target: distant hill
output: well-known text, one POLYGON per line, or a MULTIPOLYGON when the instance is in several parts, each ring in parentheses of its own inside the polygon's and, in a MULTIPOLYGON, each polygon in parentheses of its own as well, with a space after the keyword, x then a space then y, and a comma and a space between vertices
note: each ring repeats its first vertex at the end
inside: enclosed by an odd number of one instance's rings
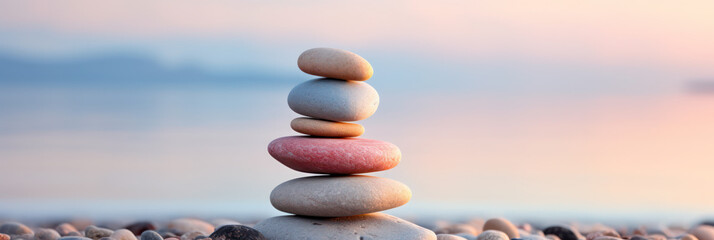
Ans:
POLYGON ((117 54, 104 56, 60 61, 56 60, 41 60, 22 58, 5 54, 0 54, 0 86, 34 86, 57 87, 114 87, 118 88, 193 87, 240 87, 291 86, 304 77, 300 78, 286 73, 275 72, 267 70, 259 70, 229 74, 217 74, 194 67, 167 68, 148 58, 128 54, 122 55, 117 54))

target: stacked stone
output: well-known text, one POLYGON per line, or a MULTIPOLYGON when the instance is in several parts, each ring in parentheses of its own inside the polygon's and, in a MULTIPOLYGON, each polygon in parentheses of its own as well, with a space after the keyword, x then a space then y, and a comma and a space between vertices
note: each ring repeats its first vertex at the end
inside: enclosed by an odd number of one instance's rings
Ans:
POLYGON ((286 166, 297 171, 324 175, 299 178, 282 183, 273 190, 270 196, 271 203, 277 209, 294 215, 270 218, 258 223, 255 228, 271 239, 437 239, 434 233, 402 219, 379 212, 406 204, 411 198, 411 191, 406 185, 391 179, 356 174, 388 170, 396 166, 402 157, 398 146, 384 141, 356 138, 364 133, 364 128, 356 123, 347 123, 365 119, 374 114, 379 104, 379 97, 375 89, 365 82, 374 74, 371 65, 359 55, 344 50, 328 48, 315 48, 303 52, 298 59, 298 66, 303 72, 322 77, 302 83, 293 88, 288 97, 288 105, 294 112, 306 116, 294 119, 291 123, 292 130, 309 136, 294 136, 279 138, 269 143, 268 150, 271 156, 286 166))

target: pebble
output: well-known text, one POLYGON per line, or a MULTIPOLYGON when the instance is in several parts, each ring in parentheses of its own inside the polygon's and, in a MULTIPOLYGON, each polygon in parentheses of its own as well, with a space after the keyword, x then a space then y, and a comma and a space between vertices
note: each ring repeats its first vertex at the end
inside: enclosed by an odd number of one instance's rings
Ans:
POLYGON ((557 236, 560 240, 578 240, 577 235, 571 230, 567 228, 559 226, 552 226, 543 230, 544 234, 549 235, 553 235, 557 236))
POLYGON ((209 236, 213 240, 264 240, 266 239, 261 233, 254 229, 246 226, 240 225, 226 225, 219 228, 209 236))
POLYGON ((288 106, 295 112, 302 115, 315 118, 336 121, 357 121, 365 119, 369 117, 375 113, 379 104, 379 96, 376 90, 371 86, 364 82, 347 81, 343 80, 321 78, 307 81, 295 86, 290 92, 288 96, 288 106))
POLYGON ((12 238, 8 235, 3 233, 0 233, 0 240, 9 240, 12 238))
POLYGON ((130 231, 126 229, 121 229, 114 231, 112 235, 110 236, 112 239, 119 240, 137 240, 136 236, 130 231))
POLYGON ((401 152, 398 147, 393 144, 386 142, 377 140, 358 138, 320 138, 300 136, 293 136, 289 137, 284 137, 273 140, 268 147, 268 152, 272 157, 293 170, 310 173, 343 174, 351 174, 383 171, 394 167, 399 164, 401 157, 401 152))
POLYGON ((482 233, 477 236, 477 240, 510 240, 510 238, 504 233, 500 231, 494 230, 484 230, 482 233))
POLYGON ((137 236, 142 235, 143 232, 149 230, 156 230, 156 224, 155 226, 152 222, 146 221, 138 221, 140 222, 135 222, 124 227, 126 229, 132 232, 137 236))
POLYGON ((17 222, 7 222, 0 225, 0 233, 3 233, 9 235, 33 235, 34 233, 30 228, 21 223, 17 222))
POLYGON ((113 230, 104 228, 97 227, 93 225, 91 225, 84 229, 85 237, 91 238, 97 240, 104 237, 110 237, 114 232, 113 230))
POLYGON ((479 237, 476 235, 475 235, 464 233, 460 233, 458 234, 452 234, 454 235, 465 238, 465 239, 470 240, 475 240, 479 237))
POLYGON ((600 236, 594 239, 597 240, 621 240, 623 239, 615 237, 609 236, 600 236))
POLYGON ((691 229, 689 232, 691 234, 698 238, 700 240, 714 240, 714 228, 713 226, 705 225, 701 225, 691 229))
POLYGON ((548 238, 544 237, 545 236, 535 235, 523 235, 518 239, 527 240, 548 240, 548 238))
POLYGON ((308 74, 331 78, 362 81, 367 80, 373 75, 373 69, 367 60, 356 54, 345 50, 330 48, 315 48, 304 51, 298 58, 298 67, 304 72, 308 74))
POLYGON ((56 230, 47 228, 40 228, 35 231, 34 236, 34 240, 56 240, 60 238, 61 237, 59 233, 56 230))
POLYGON ((170 238, 176 238, 178 237, 174 232, 169 229, 158 229, 157 232, 158 233, 165 239, 170 238))
POLYGON ((616 231, 612 229, 606 229, 608 230, 603 230, 587 234, 586 239, 587 240, 593 240, 598 237, 604 236, 608 236, 612 237, 621 238, 621 235, 616 231))
POLYGON ((357 137, 363 134, 365 130, 363 126, 355 123, 340 122, 311 118, 301 117, 291 121, 291 127, 294 131, 313 136, 342 138, 343 137, 357 137))
POLYGON ((698 238, 691 234, 682 234, 684 235, 677 236, 676 239, 685 240, 698 240, 698 238))
POLYGON ((517 227, 509 221, 503 218, 494 218, 487 220, 484 224, 483 229, 484 231, 489 230, 495 230, 500 231, 506 234, 509 238, 516 238, 520 237, 520 235, 517 227))
POLYGON ((445 234, 441 233, 443 234, 437 234, 436 237, 437 240, 468 240, 465 238, 457 235, 449 234, 445 234))
POLYGON ((157 232, 153 230, 147 230, 142 232, 139 238, 139 240, 164 240, 162 236, 157 232))
POLYGON ((436 236, 433 232, 405 220, 383 213, 373 213, 355 216, 336 218, 312 218, 296 216, 282 216, 270 218, 257 223, 254 228, 262 233, 267 239, 274 240, 288 240, 309 239, 313 240, 342 239, 355 239, 372 240, 379 239, 402 240, 435 240, 436 236))
POLYGON ((391 179, 370 176, 356 175, 348 176, 315 176, 299 178, 282 183, 271 192, 270 199, 273 206, 278 210, 299 215, 323 217, 343 217, 382 211, 406 204, 411 198, 411 191, 406 185, 391 179))
POLYGON ((62 236, 70 236, 68 235, 72 232, 77 232, 78 234, 78 230, 72 225, 68 223, 63 223, 59 225, 54 229, 62 236))
POLYGON ((188 232, 192 232, 196 231, 201 232, 204 234, 211 234, 214 230, 214 226, 207 222, 201 220, 190 218, 183 218, 170 221, 167 228, 174 230, 178 234, 182 235, 188 232))

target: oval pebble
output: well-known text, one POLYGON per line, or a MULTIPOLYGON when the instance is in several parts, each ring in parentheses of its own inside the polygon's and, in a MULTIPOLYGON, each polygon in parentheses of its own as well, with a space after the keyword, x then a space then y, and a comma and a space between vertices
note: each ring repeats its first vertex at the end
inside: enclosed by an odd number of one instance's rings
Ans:
POLYGON ((135 222, 128 225, 123 228, 126 229, 132 232, 137 236, 142 235, 143 232, 149 230, 156 230, 156 224, 155 226, 152 222, 146 221, 138 221, 140 222, 135 222))
POLYGON ((120 229, 115 231, 114 231, 110 237, 111 238, 117 240, 137 240, 136 236, 130 231, 126 229, 120 229))
POLYGON ((176 234, 182 235, 186 233, 196 231, 201 232, 204 234, 210 234, 215 230, 213 225, 207 222, 201 220, 190 218, 179 218, 181 219, 176 219, 169 222, 168 228, 173 230, 176 234))
POLYGON ((344 174, 351 174, 381 171, 393 168, 398 164, 401 158, 401 153, 398 147, 393 144, 387 142, 376 140, 357 138, 321 138, 298 136, 292 136, 290 137, 284 137, 273 140, 268 147, 268 151, 271 156, 286 166, 294 170, 309 173, 344 174))
POLYGON ((47 228, 40 228, 36 230, 34 234, 34 240, 56 240, 61 237, 59 233, 56 230, 47 228))
POLYGON ((298 58, 298 67, 304 72, 308 74, 325 77, 348 80, 356 80, 361 81, 368 80, 373 74, 373 69, 367 60, 356 54, 349 51, 332 48, 315 48, 304 51, 298 58))
POLYGON ((110 237, 113 233, 114 231, 104 228, 100 228, 93 225, 91 225, 84 229, 85 235, 85 237, 91 238, 97 240, 104 237, 110 237))
POLYGON ((17 222, 7 222, 0 225, 0 233, 3 233, 9 235, 33 235, 34 233, 30 228, 21 223, 17 222))
POLYGON ((543 230, 544 234, 549 235, 554 235, 558 237, 559 239, 564 240, 578 240, 578 239, 575 233, 571 230, 567 228, 559 226, 552 226, 543 230))
POLYGON ((139 238, 141 240, 163 240, 163 237, 157 232, 153 230, 147 230, 142 232, 139 238))
POLYGON ((338 122, 333 121, 302 117, 300 118, 296 118, 290 122, 291 127, 294 131, 312 136, 329 137, 333 137, 337 138, 342 137, 358 137, 364 133, 364 128, 362 125, 354 123, 338 122))
POLYGON ((271 192, 270 201, 275 208, 281 211, 305 216, 328 217, 336 217, 351 216, 381 211, 397 207, 405 204, 411 199, 411 191, 406 185, 391 179, 369 176, 352 175, 348 176, 315 176, 299 178, 282 183, 271 192))
POLYGON ((219 228, 213 233, 209 237, 213 240, 264 240, 266 239, 261 233, 254 229, 246 226, 240 225, 226 225, 219 228))
POLYGON ((72 225, 68 223, 63 223, 59 225, 54 229, 62 236, 67 236, 72 232, 78 232, 78 230, 72 225))
POLYGON ((302 240, 306 239, 317 240, 348 239, 361 239, 418 240, 435 240, 436 236, 433 232, 410 222, 384 213, 373 213, 355 216, 336 218, 312 218, 296 216, 282 216, 270 218, 257 223, 254 228, 263 234, 267 239, 274 240, 302 240))
POLYGON ((288 106, 295 112, 302 115, 315 118, 336 121, 357 121, 365 119, 369 117, 375 113, 379 104, 379 96, 376 90, 371 86, 364 82, 360 82, 321 78, 307 81, 296 86, 291 90, 288 96, 288 106))
POLYGON ((479 234, 476 239, 479 240, 510 240, 510 238, 504 233, 500 231, 494 230, 486 230, 479 234))
POLYGON ((503 218, 493 218, 488 220, 484 223, 483 230, 495 230, 500 231, 506 234, 510 238, 516 238, 521 237, 519 233, 518 228, 509 221, 503 218))
POLYGON ((677 236, 676 239, 683 240, 698 240, 698 238, 691 234, 682 234, 684 235, 677 236))
POLYGON ((714 227, 707 225, 701 225, 691 229, 689 232, 691 234, 698 238, 700 240, 714 240, 714 227))

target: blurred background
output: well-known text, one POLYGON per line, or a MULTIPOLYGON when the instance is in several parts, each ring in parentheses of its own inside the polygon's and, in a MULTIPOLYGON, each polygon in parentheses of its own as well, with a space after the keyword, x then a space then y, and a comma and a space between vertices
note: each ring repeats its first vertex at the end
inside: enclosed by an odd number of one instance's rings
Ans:
POLYGON ((714 2, 708 1, 364 1, 88 1, 0 0, 0 216, 7 218, 37 218, 79 216, 98 218, 181 215, 271 216, 280 214, 267 200, 271 189, 286 180, 308 175, 292 171, 271 158, 266 149, 271 139, 294 134, 288 124, 296 115, 286 105, 287 94, 293 86, 315 77, 302 73, 295 63, 300 52, 313 47, 333 47, 353 51, 370 61, 376 72, 368 82, 380 92, 381 102, 377 114, 362 122, 366 129, 365 137, 392 142, 400 147, 404 156, 399 167, 372 175, 393 178, 411 186, 414 196, 408 205, 388 212, 400 216, 503 216, 517 218, 593 219, 691 222, 714 214, 714 2))

